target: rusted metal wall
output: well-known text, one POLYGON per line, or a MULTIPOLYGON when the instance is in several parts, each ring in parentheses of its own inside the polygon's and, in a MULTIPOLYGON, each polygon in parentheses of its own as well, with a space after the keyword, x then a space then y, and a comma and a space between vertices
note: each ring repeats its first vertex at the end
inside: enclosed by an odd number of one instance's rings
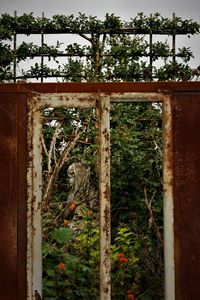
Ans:
POLYGON ((24 95, 10 94, 0 94, 0 299, 5 300, 10 300, 17 299, 21 300, 26 299, 26 164, 25 160, 26 126, 26 98, 24 95))
POLYGON ((175 290, 176 300, 200 299, 200 93, 184 92, 186 93, 174 93, 171 102, 172 107, 173 137, 173 169, 174 221, 175 258, 175 290))
POLYGON ((154 92, 163 93, 169 93, 173 91, 200 91, 200 82, 176 82, 170 81, 172 82, 124 82, 94 83, 78 83, 80 82, 72 83, 46 83, 42 84, 38 83, 34 83, 4 84, 0 84, 0 92, 15 93, 97 93, 105 93, 109 94, 114 93, 133 93, 131 92, 140 93, 150 93, 154 92))
MULTIPOLYGON (((27 271, 31 272, 31 266, 26 267, 27 244, 26 240, 27 232, 27 209, 26 205, 27 201, 27 167, 31 163, 26 159, 31 156, 26 153, 27 119, 27 101, 34 99, 40 103, 44 100, 50 104, 53 100, 60 101, 59 106, 64 101, 68 101, 70 106, 86 98, 90 97, 94 106, 96 99, 102 101, 102 118, 101 129, 103 142, 101 152, 105 150, 101 163, 103 170, 109 159, 109 141, 104 134, 106 128, 109 129, 109 102, 129 102, 154 100, 163 102, 164 108, 164 130, 169 135, 164 140, 166 170, 170 176, 166 186, 166 221, 170 216, 170 225, 164 229, 171 232, 166 234, 167 240, 165 244, 166 257, 170 263, 168 270, 170 278, 173 270, 175 278, 174 288, 175 292, 166 294, 166 300, 179 300, 198 299, 200 292, 200 244, 199 240, 200 232, 200 138, 199 130, 200 126, 200 82, 173 82, 157 83, 132 83, 84 84, 80 83, 68 84, 0 84, 0 91, 0 218, 0 296, 0 300, 26 299, 27 271)), ((106 276, 102 282, 102 299, 110 299, 110 260, 105 261, 109 255, 108 251, 110 236, 110 229, 102 226, 102 239, 107 233, 106 244, 102 244, 102 264, 101 269, 106 276)), ((103 196, 105 201, 102 207, 102 225, 106 221, 104 212, 106 212, 109 204, 109 193, 105 193, 109 179, 108 175, 105 182, 102 176, 103 196)), ((170 290, 170 280, 166 278, 167 283, 166 287, 170 290)), ((109 164, 104 171, 109 174, 109 164)), ((28 225, 33 223, 29 220, 28 225)), ((29 218, 32 218, 29 211, 29 218)))

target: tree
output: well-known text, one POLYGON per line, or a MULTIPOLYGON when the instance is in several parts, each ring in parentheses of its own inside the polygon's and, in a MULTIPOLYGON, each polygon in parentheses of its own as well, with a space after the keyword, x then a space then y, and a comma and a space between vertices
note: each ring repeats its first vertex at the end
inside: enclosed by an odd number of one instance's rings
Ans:
POLYGON ((134 18, 127 22, 123 21, 118 17, 113 14, 106 14, 105 19, 101 21, 95 17, 85 15, 80 13, 76 18, 74 15, 67 16, 61 15, 56 15, 49 19, 44 17, 40 18, 35 18, 32 13, 13 17, 7 14, 3 14, 0 19, 0 37, 1 63, 0 75, 1 81, 20 79, 54 77, 61 78, 65 81, 117 81, 150 80, 154 79, 161 80, 188 80, 192 78, 193 72, 187 63, 193 56, 191 49, 186 47, 175 49, 175 47, 170 48, 169 42, 153 42, 152 38, 154 34, 160 34, 175 37, 180 34, 183 35, 193 35, 199 33, 199 24, 191 20, 183 20, 179 17, 175 17, 171 20, 163 17, 157 13, 148 17, 141 12, 134 18), (44 35, 50 34, 74 34, 82 38, 82 44, 75 43, 64 46, 58 40, 56 45, 47 45, 44 41, 44 35), (40 46, 32 43, 23 42, 17 46, 16 40, 17 34, 23 34, 28 35, 37 33, 42 35, 42 42, 40 46), (41 64, 37 62, 26 71, 22 70, 16 77, 17 70, 16 66, 23 62, 40 56, 41 64), (47 58, 56 62, 56 68, 47 65, 47 58), (160 58, 162 59, 161 67, 155 67, 154 63, 160 58), (65 57, 66 61, 63 65, 59 61, 59 57, 65 57), (9 40, 14 42, 14 49, 12 49, 9 40))

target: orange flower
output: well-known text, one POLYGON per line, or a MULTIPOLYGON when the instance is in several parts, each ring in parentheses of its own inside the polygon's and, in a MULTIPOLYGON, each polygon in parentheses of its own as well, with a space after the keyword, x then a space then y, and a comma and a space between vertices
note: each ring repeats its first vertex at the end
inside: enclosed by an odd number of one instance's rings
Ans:
POLYGON ((118 253, 117 256, 119 259, 122 258, 126 257, 125 256, 124 253, 118 253))
POLYGON ((64 263, 60 263, 56 266, 60 269, 64 269, 65 268, 65 264, 64 263))
POLYGON ((74 203, 73 203, 69 205, 69 210, 74 211, 76 210, 77 205, 74 203))
POLYGON ((131 293, 133 292, 129 293, 128 292, 127 298, 131 300, 136 300, 135 296, 131 293))
POLYGON ((128 259, 125 257, 120 257, 119 260, 121 263, 128 263, 128 259))
POLYGON ((66 228, 69 224, 71 222, 67 220, 64 220, 63 224, 66 228))
POLYGON ((122 263, 127 263, 128 261, 129 260, 125 257, 124 253, 119 253, 117 254, 118 260, 122 263))

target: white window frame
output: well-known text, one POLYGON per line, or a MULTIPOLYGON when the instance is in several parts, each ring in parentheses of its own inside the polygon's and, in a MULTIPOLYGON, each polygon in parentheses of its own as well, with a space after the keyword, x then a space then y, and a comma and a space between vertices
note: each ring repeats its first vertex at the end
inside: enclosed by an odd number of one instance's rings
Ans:
POLYGON ((41 143, 42 129, 42 125, 41 110, 47 107, 60 107, 71 108, 80 107, 84 108, 91 107, 97 108, 99 119, 99 138, 100 142, 99 153, 99 163, 100 173, 99 177, 100 193, 100 199, 101 203, 100 208, 100 300, 111 300, 110 260, 109 256, 110 246, 110 223, 105 218, 105 213, 110 214, 110 206, 109 195, 105 193, 110 185, 109 140, 110 104, 115 103, 152 102, 162 102, 163 112, 163 166, 164 198, 164 248, 165 300, 175 300, 174 237, 174 229, 173 186, 172 182, 173 178, 172 167, 172 125, 170 95, 159 93, 116 93, 110 95, 105 93, 41 93, 29 94, 28 101, 28 144, 29 156, 27 176, 28 188, 27 235, 27 300, 35 300, 35 290, 42 296, 42 253, 41 249, 42 243, 41 213, 42 191, 42 147, 41 143))

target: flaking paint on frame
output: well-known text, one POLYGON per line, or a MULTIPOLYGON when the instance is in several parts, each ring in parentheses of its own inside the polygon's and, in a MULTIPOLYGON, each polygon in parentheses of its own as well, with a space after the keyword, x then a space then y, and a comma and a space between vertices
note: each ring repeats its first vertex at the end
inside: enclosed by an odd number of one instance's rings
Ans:
MULTIPOLYGON (((101 242, 100 251, 101 262, 100 271, 100 299, 107 300, 111 299, 111 281, 110 258, 110 153, 109 144, 110 140, 109 133, 109 107, 111 102, 152 102, 159 101, 165 103, 169 103, 169 94, 155 93, 113 93, 109 96, 102 93, 83 94, 79 93, 51 93, 36 93, 34 94, 29 94, 28 102, 29 112, 29 122, 28 126, 29 130, 28 134, 29 140, 28 144, 29 152, 28 185, 28 252, 27 256, 28 298, 32 300, 36 290, 41 296, 42 292, 42 283, 41 285, 42 271, 41 242, 41 221, 42 181, 41 142, 41 110, 47 107, 65 107, 69 108, 80 107, 97 107, 99 118, 99 142, 100 146, 99 155, 99 187, 101 203, 100 208, 100 229, 101 233, 100 244, 101 242)), ((166 240, 170 240, 173 235, 173 224, 169 223, 173 221, 173 214, 170 210, 172 219, 167 218, 165 223, 168 225, 166 240)), ((171 267, 167 273, 173 275, 173 255, 171 252, 166 259, 166 265, 171 267)), ((168 185, 165 186, 165 203, 172 202, 172 195, 168 185)), ((167 128, 166 126, 165 132, 171 131, 170 120, 167 128)), ((172 295, 174 290, 172 286, 170 296, 165 299, 173 299, 172 295)), ((168 158, 167 154, 163 163, 168 165, 168 158)), ((168 174, 171 170, 168 167, 168 174)), ((169 210, 173 208, 170 205, 169 210)), ((167 113, 165 118, 168 119, 167 113)))

